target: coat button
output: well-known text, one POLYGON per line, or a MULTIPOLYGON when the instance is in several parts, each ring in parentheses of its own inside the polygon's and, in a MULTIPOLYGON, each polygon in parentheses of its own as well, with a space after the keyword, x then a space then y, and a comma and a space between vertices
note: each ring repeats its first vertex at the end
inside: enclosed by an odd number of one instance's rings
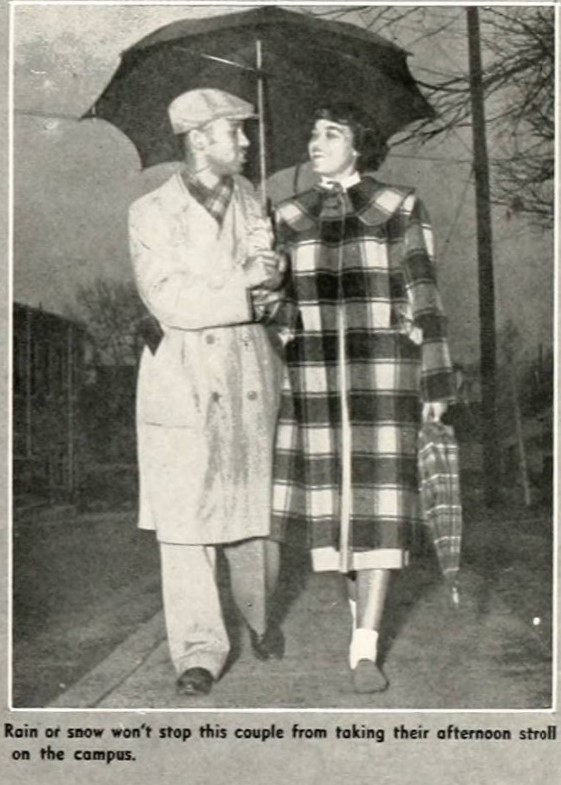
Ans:
POLYGON ((257 392, 255 391, 249 391, 247 394, 247 398, 250 400, 256 400, 258 396, 257 392))
POLYGON ((206 336, 206 343, 208 344, 212 344, 215 342, 215 338, 214 335, 210 334, 209 334, 207 335, 206 336))
POLYGON ((218 402, 220 399, 220 394, 217 392, 213 392, 211 396, 211 397, 214 402, 218 402))

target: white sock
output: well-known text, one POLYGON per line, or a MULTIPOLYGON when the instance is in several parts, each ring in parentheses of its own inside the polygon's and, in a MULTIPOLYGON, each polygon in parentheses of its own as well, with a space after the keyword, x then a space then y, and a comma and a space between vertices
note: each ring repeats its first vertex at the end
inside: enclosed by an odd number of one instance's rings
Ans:
POLYGON ((354 630, 349 652, 349 661, 351 669, 355 669, 359 661, 365 659, 375 662, 377 657, 378 631, 362 628, 358 628, 354 630))

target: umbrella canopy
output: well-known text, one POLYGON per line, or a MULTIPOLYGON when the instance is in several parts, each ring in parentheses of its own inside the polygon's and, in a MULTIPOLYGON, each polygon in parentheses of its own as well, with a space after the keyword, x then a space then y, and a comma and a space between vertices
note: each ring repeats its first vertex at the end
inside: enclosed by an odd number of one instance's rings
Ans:
POLYGON ((459 571, 462 528, 462 509, 460 497, 459 470, 459 451, 453 428, 437 421, 423 424, 419 434, 418 452, 421 510, 424 522, 429 528, 442 572, 445 578, 452 583, 453 599, 457 602, 457 592, 455 585, 459 571))
MULTIPOLYGON (((184 20, 167 25, 144 38, 123 53, 120 65, 103 93, 83 117, 103 118, 123 131, 137 147, 143 167, 180 159, 182 154, 177 138, 172 133, 166 109, 174 98, 187 90, 212 87, 226 90, 258 106, 260 119, 261 176, 280 170, 304 160, 311 113, 319 103, 334 100, 351 101, 375 118, 386 139, 413 121, 431 116, 432 110, 418 89, 407 67, 407 53, 379 36, 351 24, 328 21, 274 7, 261 7, 247 11, 199 20, 184 20)), ((258 169, 254 160, 248 176, 257 176, 258 169)))

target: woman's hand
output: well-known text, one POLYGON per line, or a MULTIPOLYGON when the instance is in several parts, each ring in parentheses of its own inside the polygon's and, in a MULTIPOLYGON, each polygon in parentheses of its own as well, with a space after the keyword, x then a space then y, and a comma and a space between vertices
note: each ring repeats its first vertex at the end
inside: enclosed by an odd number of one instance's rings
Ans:
POLYGON ((422 422, 440 422, 441 418, 446 412, 448 408, 448 403, 443 401, 436 401, 430 402, 423 403, 422 412, 422 422))

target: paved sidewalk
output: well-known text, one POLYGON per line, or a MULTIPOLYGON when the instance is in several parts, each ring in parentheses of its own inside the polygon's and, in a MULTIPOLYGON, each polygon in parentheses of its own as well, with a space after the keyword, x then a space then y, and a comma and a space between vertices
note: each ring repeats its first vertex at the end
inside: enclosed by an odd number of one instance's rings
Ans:
POLYGON ((352 692, 347 666, 347 650, 350 631, 350 619, 339 576, 332 574, 312 574, 290 608, 283 626, 288 644, 284 660, 261 664, 253 657, 247 638, 242 636, 239 656, 208 697, 189 698, 174 694, 175 675, 168 656, 163 617, 161 611, 124 642, 108 658, 55 701, 50 707, 121 709, 249 709, 253 708, 414 709, 539 709, 551 706, 551 662, 547 651, 530 627, 518 619, 495 595, 487 595, 483 579, 466 571, 462 577, 462 603, 458 611, 450 607, 442 582, 426 568, 413 567, 394 581, 386 616, 384 668, 391 687, 383 694, 362 696, 352 692))

